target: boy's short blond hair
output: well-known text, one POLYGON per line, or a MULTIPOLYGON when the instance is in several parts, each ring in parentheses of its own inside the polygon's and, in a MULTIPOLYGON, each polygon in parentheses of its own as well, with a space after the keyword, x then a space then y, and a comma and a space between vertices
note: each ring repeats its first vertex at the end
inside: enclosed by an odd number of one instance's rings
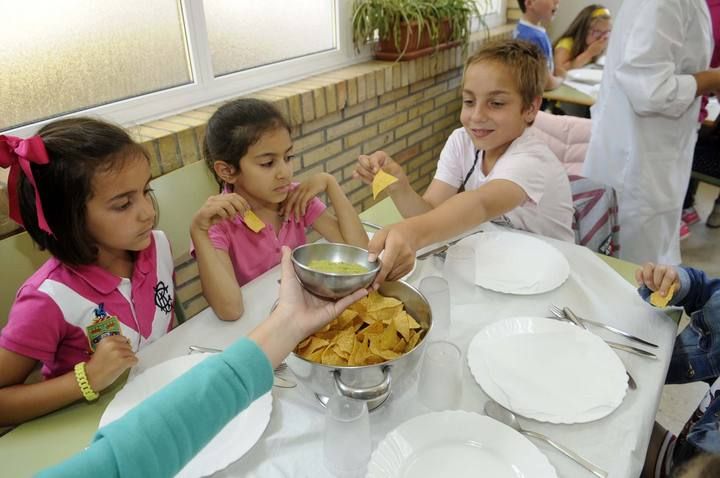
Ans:
POLYGON ((529 107, 537 97, 542 97, 548 72, 547 61, 540 49, 533 43, 527 41, 514 39, 512 40, 499 40, 487 42, 475 53, 468 58, 465 65, 463 75, 464 76, 470 66, 483 62, 493 62, 503 65, 508 69, 515 80, 517 89, 522 99, 524 109, 529 107))

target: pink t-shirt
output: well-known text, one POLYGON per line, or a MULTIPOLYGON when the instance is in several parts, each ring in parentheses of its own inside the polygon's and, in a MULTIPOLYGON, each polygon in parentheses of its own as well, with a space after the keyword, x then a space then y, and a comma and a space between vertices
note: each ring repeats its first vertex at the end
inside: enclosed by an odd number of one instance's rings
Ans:
POLYGON ((285 245, 292 249, 307 242, 306 231, 325 210, 325 206, 318 198, 314 198, 308 203, 305 216, 296 221, 292 220, 284 221, 278 234, 275 233, 273 226, 269 224, 257 233, 248 228, 241 217, 221 222, 211 227, 208 232, 210 240, 215 248, 227 252, 231 260, 238 283, 240 287, 281 262, 281 246, 285 245))
MULTIPOLYGON (((562 164, 547 146, 536 138, 527 128, 521 136, 514 140, 486 177, 482 171, 482 150, 479 155, 478 163, 465 186, 466 191, 477 189, 487 182, 497 179, 512 181, 524 190, 528 198, 524 203, 499 218, 494 218, 492 222, 570 242, 575 242, 575 236, 572 230, 573 208, 572 197, 568 177, 562 164)), ((464 128, 458 128, 451 134, 441 152, 434 178, 444 182, 455 188, 459 188, 472 167, 475 157, 475 147, 470 137, 464 128)))
POLYGON ((132 278, 120 278, 95 265, 71 267, 52 257, 21 286, 9 314, 9 321, 0 334, 0 347, 43 363, 42 373, 46 379, 70 372, 76 363, 90 359, 90 350, 85 328, 92 324, 97 308, 101 306, 107 313, 118 317, 123 335, 129 339, 134 351, 166 334, 172 326, 174 304, 173 261, 168 240, 162 231, 153 231, 150 247, 138 253, 132 278))

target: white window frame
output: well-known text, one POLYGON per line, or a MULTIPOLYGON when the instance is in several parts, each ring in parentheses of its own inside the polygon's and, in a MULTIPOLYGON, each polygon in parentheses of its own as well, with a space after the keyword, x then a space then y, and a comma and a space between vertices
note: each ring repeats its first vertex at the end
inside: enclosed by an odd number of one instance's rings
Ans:
MULTIPOLYGON (((495 7, 485 14, 484 19, 488 28, 491 28, 503 25, 507 22, 507 0, 489 0, 490 4, 495 7)), ((472 31, 478 31, 479 27, 478 21, 473 19, 472 31)), ((477 2, 481 8, 484 6, 485 0, 478 0, 477 2)))
POLYGON ((352 42, 351 24, 352 6, 349 0, 335 0, 336 16, 335 49, 261 66, 215 78, 213 74, 212 62, 207 37, 203 0, 180 0, 185 28, 192 81, 188 84, 171 88, 70 113, 4 131, 2 133, 25 137, 34 134, 42 126, 59 118, 85 115, 98 116, 125 126, 132 126, 220 101, 227 98, 242 96, 252 92, 297 80, 371 59, 370 47, 363 48, 359 54, 355 52, 352 42))

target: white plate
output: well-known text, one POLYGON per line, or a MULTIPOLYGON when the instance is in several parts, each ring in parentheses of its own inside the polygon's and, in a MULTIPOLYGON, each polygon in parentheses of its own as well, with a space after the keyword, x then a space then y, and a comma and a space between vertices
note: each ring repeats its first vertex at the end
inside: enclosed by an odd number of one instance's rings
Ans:
MULTIPOLYGON (((262 435, 269 421, 272 408, 272 396, 270 391, 253 403, 227 424, 176 476, 181 477, 199 477, 211 475, 236 461, 249 451, 262 435)), ((115 396, 101 417, 99 427, 102 427, 123 416, 129 410, 212 354, 194 354, 178 357, 164 362, 145 371, 129 382, 115 396)))
POLYGON ((582 69, 575 69, 567 71, 567 79, 584 83, 593 84, 598 84, 602 82, 603 69, 588 69, 584 68, 582 69))
POLYGON ((472 339, 467 352, 468 365, 476 381, 490 397, 505 407, 528 418, 554 423, 582 423, 596 420, 608 415, 620 405, 627 391, 627 375, 623 364, 618 357, 600 337, 569 323, 535 317, 516 317, 498 321, 487 326, 472 339))
POLYGON ((555 470, 544 455, 526 438, 511 428, 483 415, 458 410, 432 413, 415 417, 401 424, 382 440, 371 456, 366 478, 410 477, 415 478, 435 477, 474 478, 480 476, 496 478, 556 478, 555 470))
MULTIPOLYGON (((417 261, 414 262, 414 263, 411 271, 399 279, 400 280, 406 281, 415 271, 417 266, 417 261)), ((368 237, 370 240, 374 236, 374 232, 367 232, 368 237)), ((381 252, 380 256, 381 260, 384 251, 382 252, 381 252)))
POLYGON ((475 283, 484 288, 500 292, 522 295, 540 294, 561 286, 569 276, 570 268, 568 261, 562 253, 545 241, 525 234, 502 231, 492 231, 465 238, 460 244, 472 246, 475 250, 476 263, 475 283))

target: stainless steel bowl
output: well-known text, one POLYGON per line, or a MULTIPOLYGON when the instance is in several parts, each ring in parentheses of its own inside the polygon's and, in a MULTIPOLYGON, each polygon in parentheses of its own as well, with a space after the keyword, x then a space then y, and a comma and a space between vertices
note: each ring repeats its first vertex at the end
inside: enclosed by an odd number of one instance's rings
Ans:
POLYGON ((321 297, 333 299, 338 299, 348 295, 362 288, 370 286, 380 270, 380 261, 368 262, 368 251, 358 247, 335 243, 313 243, 297 247, 292 252, 292 261, 295 272, 302 285, 309 291, 321 297), (331 273, 314 270, 307 266, 314 260, 325 260, 358 264, 368 269, 368 272, 360 273, 331 273))
POLYGON ((330 366, 310 361, 292 352, 286 359, 287 364, 300 383, 312 390, 324 405, 329 396, 336 394, 367 401, 369 410, 382 404, 391 392, 392 387, 412 376, 423 353, 432 325, 432 316, 429 304, 423 295, 413 287, 403 281, 391 281, 382 284, 378 291, 383 295, 396 298, 402 301, 407 312, 426 329, 423 336, 414 349, 395 359, 378 364, 362 366, 330 366))

